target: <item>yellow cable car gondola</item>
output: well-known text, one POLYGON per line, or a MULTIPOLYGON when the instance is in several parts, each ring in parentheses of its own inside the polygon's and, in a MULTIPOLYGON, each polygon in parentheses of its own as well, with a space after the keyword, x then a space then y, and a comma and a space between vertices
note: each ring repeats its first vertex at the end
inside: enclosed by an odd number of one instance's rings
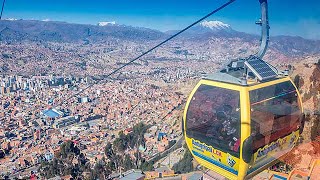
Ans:
POLYGON ((226 68, 217 73, 205 76, 199 82, 191 93, 186 104, 183 119, 183 126, 186 143, 194 158, 202 165, 230 179, 247 179, 253 176, 267 168, 279 158, 289 152, 297 142, 299 135, 303 129, 303 112, 301 98, 296 86, 288 76, 286 72, 279 73, 275 68, 261 59, 265 53, 268 43, 269 35, 269 31, 267 7, 267 0, 259 0, 261 5, 262 14, 261 21, 258 22, 262 27, 262 40, 259 52, 256 56, 251 56, 248 58, 231 61, 226 68))

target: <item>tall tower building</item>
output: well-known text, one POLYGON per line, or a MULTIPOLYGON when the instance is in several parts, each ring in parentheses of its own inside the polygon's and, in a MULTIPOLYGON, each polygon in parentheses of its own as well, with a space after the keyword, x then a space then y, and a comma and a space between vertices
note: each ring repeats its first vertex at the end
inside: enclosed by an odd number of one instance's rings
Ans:
POLYGON ((34 134, 34 139, 35 141, 40 139, 40 129, 39 129, 35 131, 34 134))

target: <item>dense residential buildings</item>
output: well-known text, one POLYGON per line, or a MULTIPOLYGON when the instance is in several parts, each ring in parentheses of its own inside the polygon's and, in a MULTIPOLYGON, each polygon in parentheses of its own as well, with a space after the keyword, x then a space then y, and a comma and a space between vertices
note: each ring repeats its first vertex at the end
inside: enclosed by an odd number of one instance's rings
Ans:
MULTIPOLYGON (((107 143, 113 141, 118 136, 118 132, 131 133, 133 126, 138 123, 154 124, 148 131, 146 138, 146 145, 140 149, 144 158, 150 158, 167 149, 170 141, 175 140, 181 136, 180 123, 180 109, 174 110, 183 104, 184 98, 178 88, 165 85, 146 77, 129 80, 125 78, 95 85, 82 95, 64 101, 90 84, 85 81, 81 81, 82 78, 69 77, 65 78, 57 78, 53 76, 21 77, 14 76, 3 76, 2 81, 5 88, 12 87, 13 83, 17 84, 17 89, 1 94, 0 139, 1 148, 6 152, 5 158, 0 159, 0 174, 15 174, 26 168, 37 167, 41 161, 52 161, 55 153, 59 151, 60 145, 67 140, 73 140, 80 148, 92 165, 104 156, 104 148, 107 143), (52 85, 57 79, 59 83, 52 85)), ((129 154, 134 152, 126 152, 129 154)))

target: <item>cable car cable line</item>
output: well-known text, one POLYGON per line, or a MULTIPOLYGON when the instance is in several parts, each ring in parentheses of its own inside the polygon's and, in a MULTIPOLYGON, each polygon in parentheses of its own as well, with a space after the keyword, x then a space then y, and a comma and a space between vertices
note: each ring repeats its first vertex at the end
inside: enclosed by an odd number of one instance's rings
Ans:
POLYGON ((0 20, 2 20, 2 15, 3 13, 6 0, 3 0, 1 12, 0 16, 0 20))
POLYGON ((72 98, 80 94, 86 90, 90 88, 96 84, 100 81, 104 79, 108 78, 122 69, 127 66, 144 56, 157 48, 161 46, 169 41, 195 25, 209 17, 223 9, 235 1, 237 0, 229 0, 229 1, 212 11, 198 20, 194 22, 188 26, 171 36, 155 46, 151 48, 145 52, 133 59, 121 66, 116 69, 110 73, 106 75, 103 75, 103 79, 96 80, 96 82, 88 86, 76 93, 72 95, 59 104, 58 106, 60 106, 72 98))

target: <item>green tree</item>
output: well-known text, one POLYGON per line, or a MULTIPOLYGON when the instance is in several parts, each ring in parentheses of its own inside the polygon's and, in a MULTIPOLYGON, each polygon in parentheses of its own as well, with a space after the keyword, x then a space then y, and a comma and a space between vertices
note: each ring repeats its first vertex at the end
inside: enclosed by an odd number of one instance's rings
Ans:
POLYGON ((83 172, 90 170, 90 167, 88 167, 87 159, 84 156, 80 151, 80 150, 72 141, 68 141, 61 144, 59 153, 55 155, 54 159, 50 162, 43 161, 40 166, 38 170, 39 171, 41 176, 48 179, 54 177, 58 175, 72 175, 73 177, 77 177, 81 178, 83 172), (78 164, 73 164, 72 162, 75 157, 78 161, 78 164))
POLYGON ((94 173, 91 173, 95 180, 96 179, 107 179, 107 178, 111 172, 110 169, 108 169, 104 160, 103 158, 102 160, 98 161, 95 165, 92 171, 94 173))
POLYGON ((149 162, 144 159, 142 159, 140 169, 143 171, 152 171, 153 170, 153 166, 154 162, 152 161, 153 162, 149 162))
POLYGON ((124 164, 124 169, 127 170, 132 169, 134 167, 133 164, 133 163, 129 155, 126 155, 124 161, 123 166, 124 164))
POLYGON ((152 170, 153 168, 153 162, 146 162, 144 159, 140 158, 142 156, 138 154, 140 153, 135 153, 136 160, 137 161, 133 162, 129 155, 123 155, 126 150, 128 149, 132 149, 137 148, 141 145, 145 146, 145 142, 144 135, 150 126, 148 126, 143 123, 139 123, 133 127, 133 132, 126 135, 121 131, 118 133, 119 137, 114 140, 113 144, 109 143, 107 143, 106 148, 105 146, 104 152, 106 156, 110 161, 106 165, 109 169, 114 170, 119 170, 119 167, 123 167, 126 170, 136 167, 135 168, 141 167, 143 171, 144 170, 152 170))
POLYGON ((183 157, 178 163, 174 164, 173 168, 176 173, 187 173, 192 171, 193 169, 192 161, 193 159, 192 155, 189 150, 186 150, 183 157))
POLYGON ((108 142, 105 148, 104 154, 105 152, 106 157, 110 159, 114 154, 112 147, 112 144, 109 142, 108 142))
POLYGON ((73 154, 72 153, 76 155, 79 155, 80 153, 80 149, 77 147, 75 145, 72 141, 68 141, 66 142, 61 144, 60 147, 60 154, 62 158, 67 158, 69 154, 73 154))

